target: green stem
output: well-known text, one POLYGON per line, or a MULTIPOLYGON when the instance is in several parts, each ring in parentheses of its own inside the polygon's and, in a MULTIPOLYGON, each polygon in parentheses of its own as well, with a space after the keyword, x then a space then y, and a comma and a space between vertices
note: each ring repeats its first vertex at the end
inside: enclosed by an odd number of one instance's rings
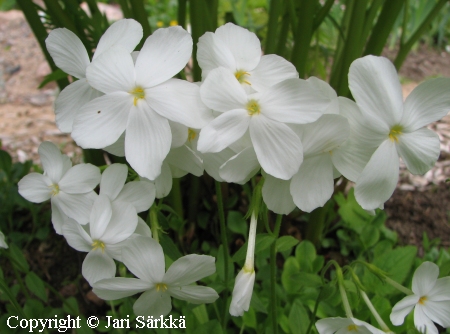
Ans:
POLYGON ((365 292, 360 290, 361 295, 366 304, 371 312, 383 331, 386 332, 390 332, 390 330, 389 328, 378 313, 373 305, 365 292))
POLYGON ((124 18, 132 18, 132 14, 127 0, 118 0, 119 3, 124 16, 124 18))
POLYGON ((187 4, 187 0, 178 0, 178 13, 177 18, 178 24, 184 28, 186 28, 186 16, 187 4))
POLYGON ((449 0, 440 0, 430 12, 413 34, 408 40, 405 44, 401 44, 400 48, 395 60, 394 59, 394 64, 397 70, 400 68, 407 56, 412 47, 419 39, 424 33, 434 19, 439 13, 442 8, 449 0))
POLYGON ((310 215, 309 221, 306 230, 305 239, 310 241, 317 247, 320 243, 325 223, 326 212, 326 208, 320 207, 312 211, 310 215))
POLYGON ((225 277, 224 282, 225 288, 223 294, 224 302, 225 308, 224 306, 223 325, 223 329, 225 330, 227 326, 228 314, 227 303, 229 291, 229 270, 228 266, 229 260, 229 253, 227 235, 227 231, 225 221, 225 216, 223 202, 222 194, 221 183, 217 181, 215 181, 216 194, 217 198, 217 203, 219 214, 219 218, 223 250, 224 266, 224 271, 225 277))
POLYGON ((414 293, 409 289, 405 287, 388 277, 385 277, 385 281, 392 286, 402 292, 406 294, 407 295, 413 295, 414 293))
POLYGON ((147 16, 147 13, 145 9, 143 0, 130 0, 130 4, 134 19, 135 19, 142 25, 143 31, 143 37, 141 41, 137 47, 136 46, 136 50, 140 50, 148 36, 150 36, 152 32, 151 29, 147 16))
POLYGON ((12 265, 13 270, 19 284, 22 292, 28 301, 28 299, 31 299, 31 297, 27 290, 19 273, 14 265, 12 265))
POLYGON ((405 43, 407 26, 408 21, 408 17, 409 1, 407 0, 403 0, 405 1, 402 26, 402 31, 400 41, 400 45, 402 45, 405 43))
MULTIPOLYGON (((274 334, 278 333, 277 312, 277 308, 276 287, 277 279, 276 256, 277 252, 276 247, 276 241, 271 245, 270 254, 270 273, 271 279, 270 292, 270 300, 272 323, 272 331, 274 334)), ((272 233, 276 240, 278 238, 281 226, 282 218, 282 214, 278 214, 276 220, 275 225, 272 233)))
POLYGON ((328 14, 331 8, 335 1, 336 0, 327 0, 326 2, 321 8, 318 13, 314 16, 313 30, 314 31, 318 28, 328 14))
POLYGON ((172 204, 175 211, 181 220, 184 220, 184 214, 183 209, 182 196, 180 186, 180 179, 178 178, 174 178, 173 180, 171 192, 172 204))
POLYGON ((19 314, 20 314, 22 318, 26 319, 28 318, 23 311, 23 310, 10 290, 8 286, 4 280, 0 278, 0 291, 7 296, 11 303, 19 314))
POLYGON ((160 229, 158 221, 158 209, 156 205, 154 203, 150 209, 149 218, 150 216, 150 225, 153 239, 159 242, 159 229, 160 229))
POLYGON ((190 175, 190 189, 188 201, 188 220, 190 223, 198 221, 197 220, 197 215, 199 206, 200 190, 200 178, 195 176, 196 175, 190 175))
POLYGON ((269 14, 269 18, 267 28, 268 28, 266 37, 265 54, 272 54, 276 51, 277 37, 278 24, 278 20, 283 8, 282 1, 280 0, 271 0, 270 3, 269 14))
POLYGON ((315 303, 314 309, 312 315, 306 334, 309 334, 315 322, 316 318, 316 316, 319 304, 322 298, 323 287, 321 287, 318 296, 315 303))
POLYGON ((346 315, 349 318, 353 318, 353 316, 349 302, 346 294, 345 289, 343 282, 344 282, 342 270, 339 266, 336 269, 336 273, 340 292, 342 301, 346 315))

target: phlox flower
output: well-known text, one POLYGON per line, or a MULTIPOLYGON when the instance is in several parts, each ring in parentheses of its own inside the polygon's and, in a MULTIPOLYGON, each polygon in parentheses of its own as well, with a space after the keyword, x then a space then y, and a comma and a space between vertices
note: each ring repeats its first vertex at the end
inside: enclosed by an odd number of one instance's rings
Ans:
POLYGON ((106 94, 84 105, 78 112, 74 124, 72 136, 79 145, 85 148, 103 148, 115 143, 125 131, 125 155, 128 162, 140 175, 153 180, 160 174, 162 162, 167 155, 171 145, 171 132, 168 119, 192 127, 202 127, 205 123, 198 106, 199 96, 199 89, 197 85, 181 80, 171 78, 184 68, 191 55, 192 49, 192 37, 181 27, 160 28, 149 36, 134 62, 133 57, 125 48, 117 46, 97 57, 87 69, 87 78, 91 86, 106 94))
POLYGON ((333 318, 328 318, 319 320, 315 324, 319 334, 335 334, 333 333, 342 334, 351 334, 355 333, 368 334, 384 334, 386 333, 365 322, 354 318, 344 318, 337 317, 333 318))
POLYGON ((52 211, 52 222, 56 232, 61 235, 61 229, 64 222, 64 215, 74 219, 81 224, 86 224, 89 219, 89 214, 97 195, 93 190, 99 183, 101 176, 98 168, 90 164, 80 164, 72 167, 72 164, 69 158, 61 153, 57 147, 51 142, 43 142, 39 147, 38 151, 44 171, 44 175, 37 173, 30 173, 20 180, 18 184, 19 188, 19 192, 23 197, 31 202, 38 203, 51 199, 52 211))
POLYGON ((421 264, 416 270, 413 276, 412 285, 413 294, 405 297, 394 306, 391 313, 390 318, 393 324, 397 326, 403 324, 405 318, 414 308, 414 322, 415 326, 420 332, 430 334, 438 334, 438 331, 433 322, 437 323, 445 328, 450 327, 450 277, 438 278, 439 274, 439 268, 436 264, 427 261, 421 264))
POLYGON ((163 250, 159 243, 153 239, 144 237, 136 237, 122 249, 123 263, 137 278, 110 278, 97 281, 93 286, 94 293, 101 298, 107 300, 114 300, 127 297, 140 292, 144 292, 136 301, 133 306, 134 313, 139 316, 155 316, 166 315, 172 310, 171 297, 181 299, 195 304, 212 303, 219 297, 216 291, 211 288, 191 284, 198 280, 215 273, 215 257, 193 254, 184 256, 173 262, 166 272, 163 250))
POLYGON ((349 73, 349 86, 356 103, 360 109, 363 117, 360 121, 363 125, 360 130, 362 140, 354 144, 361 147, 357 151, 363 150, 365 143, 370 143, 364 148, 368 151, 375 149, 366 165, 356 180, 355 195, 358 202, 365 210, 370 210, 380 207, 392 194, 397 184, 399 171, 399 157, 401 157, 409 171, 414 174, 424 174, 433 166, 439 155, 439 139, 436 133, 426 128, 429 123, 436 121, 445 116, 450 109, 450 79, 440 78, 429 80, 421 84, 413 90, 403 103, 401 86, 394 66, 388 59, 381 57, 367 56, 356 60, 352 63, 349 73))
MULTIPOLYGON (((79 80, 75 81, 62 90, 55 102, 56 123, 59 129, 63 132, 71 133, 73 126, 73 121, 78 109, 91 100, 104 94, 91 86, 86 79, 86 68, 90 65, 90 60, 87 52, 81 40, 71 31, 65 28, 59 28, 51 31, 45 42, 48 50, 56 65, 64 71, 79 80)), ((110 48, 119 45, 123 47, 130 53, 132 52, 141 39, 143 34, 141 25, 133 19, 122 19, 112 24, 105 32, 99 41, 92 59, 96 59, 101 54, 110 48)))
POLYGON ((286 123, 304 124, 313 122, 319 118, 328 106, 330 101, 318 91, 312 89, 305 80, 295 79, 289 79, 281 82, 269 88, 262 94, 257 93, 248 95, 230 71, 222 67, 211 70, 200 89, 201 98, 205 105, 221 114, 201 130, 197 148, 201 153, 219 152, 238 140, 248 131, 260 165, 267 173, 279 178, 287 180, 297 171, 302 161, 302 145, 299 138, 286 123))
POLYGON ((90 213, 89 228, 88 232, 79 224, 72 220, 67 220, 62 229, 65 238, 70 246, 79 251, 88 252, 82 266, 82 273, 85 278, 91 285, 98 280, 105 278, 110 278, 115 276, 116 268, 114 258, 121 260, 121 249, 123 246, 122 242, 128 238, 135 232, 138 222, 138 217, 135 208, 130 203, 117 201, 112 203, 106 195, 99 195, 92 208, 90 213))
POLYGON ((232 294, 232 299, 230 304, 229 311, 232 316, 243 316, 244 311, 248 311, 253 291, 255 278, 254 261, 254 256, 256 237, 257 218, 254 211, 251 216, 251 220, 249 234, 246 259, 244 266, 238 274, 236 278, 232 294))
POLYGON ((205 79, 213 69, 220 67, 227 69, 237 80, 247 92, 260 92, 284 80, 294 78, 298 78, 298 74, 294 66, 289 62, 280 56, 272 54, 262 56, 261 44, 257 36, 253 33, 244 28, 238 26, 231 23, 228 23, 216 29, 215 33, 207 32, 199 38, 197 53, 197 58, 199 65, 202 70, 202 78, 205 79))

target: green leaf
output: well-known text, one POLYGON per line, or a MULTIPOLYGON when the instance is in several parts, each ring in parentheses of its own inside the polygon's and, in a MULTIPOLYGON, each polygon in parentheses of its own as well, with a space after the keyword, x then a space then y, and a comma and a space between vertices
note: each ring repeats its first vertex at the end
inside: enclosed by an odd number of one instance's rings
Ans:
POLYGON ((365 249, 367 249, 373 246, 378 242, 380 235, 379 229, 371 225, 367 225, 362 229, 362 233, 360 235, 360 239, 365 249))
POLYGON ((170 259, 174 261, 181 257, 182 257, 182 255, 173 241, 170 237, 163 233, 160 233, 159 236, 160 240, 159 240, 162 247, 164 251, 164 254, 168 256, 170 259))
POLYGON ((289 327, 292 334, 302 334, 306 333, 309 322, 309 317, 307 312, 300 299, 296 299, 293 304, 289 314, 289 327))
MULTIPOLYGON (((257 236, 256 234, 255 250, 255 254, 257 254, 266 249, 270 247, 273 243, 276 240, 274 236, 267 234, 258 234, 257 236)), ((246 255, 247 247, 247 242, 233 255, 232 260, 235 262, 245 259, 246 255)))
POLYGON ((53 72, 44 77, 44 78, 40 84, 39 83, 38 89, 40 89, 50 82, 55 81, 57 81, 61 79, 67 78, 68 74, 61 70, 62 69, 58 69, 53 72))
MULTIPOLYGON (((77 329, 77 334, 94 334, 94 332, 90 327, 89 328, 87 324, 87 320, 85 317, 81 316, 80 316, 80 328, 77 329)), ((71 298, 73 298, 72 296, 71 298)))
POLYGON ((25 281, 26 285, 31 292, 39 298, 45 302, 47 302, 48 298, 46 292, 44 283, 35 273, 30 271, 26 274, 25 281))
POLYGON ((64 312, 70 315, 75 316, 79 315, 79 312, 78 303, 75 297, 68 297, 70 298, 66 298, 64 302, 63 307, 64 312))
POLYGON ((248 311, 246 312, 244 312, 243 319, 245 326, 251 328, 256 329, 257 325, 256 313, 254 309, 250 307, 248 311))
POLYGON ((242 235, 247 238, 248 232, 248 225, 241 212, 235 211, 229 211, 227 217, 227 227, 234 233, 242 235))
POLYGON ((192 311, 196 318, 200 324, 204 324, 208 322, 209 320, 209 319, 205 304, 202 304, 192 309, 192 311))
POLYGON ((42 313, 44 310, 44 306, 39 300, 33 299, 28 299, 25 303, 23 310, 25 314, 28 319, 36 319, 41 318, 42 313))
POLYGON ((314 245, 309 241, 304 240, 306 241, 303 241, 296 247, 295 256, 299 264, 302 271, 311 272, 312 272, 312 264, 316 257, 316 251, 314 245))
POLYGON ((198 334, 210 334, 212 333, 217 334, 221 334, 223 333, 222 328, 220 324, 217 320, 212 320, 208 322, 204 324, 203 324, 197 328, 196 329, 195 333, 198 334))
POLYGON ((300 241, 292 236, 282 236, 276 240, 276 248, 278 252, 282 252, 290 249, 299 243, 299 242, 300 241))
POLYGON ((7 176, 9 176, 11 172, 12 163, 12 159, 10 155, 5 151, 4 150, 0 150, 0 170, 3 170, 7 176))
POLYGON ((253 292, 250 304, 251 308, 254 308, 255 310, 255 311, 267 314, 268 313, 267 310, 266 306, 265 306, 259 297, 257 292, 255 291, 253 291, 253 292))
POLYGON ((27 273, 29 270, 29 266, 22 252, 14 243, 10 243, 9 248, 9 253, 13 264, 15 268, 24 273, 27 273))
POLYGON ((290 257, 285 261, 281 277, 281 280, 283 287, 287 293, 294 294, 298 292, 300 288, 300 286, 296 280, 296 276, 300 271, 300 266, 297 260, 293 257, 290 257))

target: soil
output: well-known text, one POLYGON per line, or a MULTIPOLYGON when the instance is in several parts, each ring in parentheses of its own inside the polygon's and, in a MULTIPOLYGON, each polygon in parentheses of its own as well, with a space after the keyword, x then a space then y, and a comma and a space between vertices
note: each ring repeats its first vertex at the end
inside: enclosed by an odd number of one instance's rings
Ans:
MULTIPOLYGON (((54 121, 53 104, 58 92, 56 84, 50 84, 42 89, 37 88, 43 77, 51 72, 37 42, 21 12, 13 10, 8 12, 0 12, 0 137, 2 148, 10 152, 15 160, 22 161, 32 159, 35 163, 39 163, 37 148, 42 141, 49 140, 58 144, 66 154, 79 160, 81 151, 67 134, 62 134, 56 127, 54 121)), ((449 185, 445 184, 445 179, 450 176, 450 115, 431 125, 441 138, 441 156, 435 167, 423 176, 411 176, 403 166, 397 190, 385 206, 388 217, 387 226, 397 232, 401 244, 412 244, 420 247, 424 232, 431 239, 440 238, 443 246, 450 247, 450 227, 449 223, 450 197, 449 185)), ((405 97, 423 80, 435 76, 450 76, 450 54, 421 47, 417 51, 411 52, 399 74, 404 82, 403 88, 405 97)), ((44 244, 36 245, 35 250, 29 254, 29 260, 38 264, 44 275, 51 281, 62 275, 57 264, 63 255, 70 262, 81 263, 80 255, 65 244, 61 247, 60 236, 44 244), (62 249, 55 250, 55 245, 62 249)), ((89 290, 81 280, 78 286, 72 283, 64 287, 60 292, 65 296, 75 295, 79 289, 83 291, 83 299, 89 299, 93 304, 102 303, 89 290)), ((396 53, 387 49, 385 55, 392 58, 396 53)), ((79 275, 79 273, 68 272, 67 276, 79 275)), ((65 277, 59 277, 60 284, 65 277)))

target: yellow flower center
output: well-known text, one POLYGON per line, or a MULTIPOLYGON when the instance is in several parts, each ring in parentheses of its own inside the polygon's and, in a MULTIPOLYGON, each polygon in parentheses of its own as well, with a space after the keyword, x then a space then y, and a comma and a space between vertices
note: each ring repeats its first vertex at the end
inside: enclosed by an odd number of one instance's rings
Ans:
POLYGON ((393 142, 398 142, 398 138, 403 132, 403 127, 399 125, 394 125, 391 129, 389 135, 389 139, 393 142))
POLYGON ((422 305, 424 305, 426 300, 427 300, 427 297, 426 296, 422 296, 419 300, 418 303, 422 305))
POLYGON ((143 88, 138 86, 137 86, 129 93, 134 96, 134 103, 133 101, 134 106, 136 106, 139 99, 144 99, 145 97, 145 92, 143 88))
POLYGON ((93 247, 93 250, 95 250, 100 248, 103 254, 105 247, 105 246, 104 242, 103 242, 99 240, 94 240, 91 246, 93 247))
POLYGON ((162 283, 158 283, 157 285, 156 283, 156 291, 160 291, 163 292, 167 291, 168 288, 166 284, 162 283))
POLYGON ((196 138, 197 134, 198 133, 194 132, 196 131, 190 128, 188 128, 188 141, 190 142, 196 138))
POLYGON ((256 114, 260 115, 260 107, 259 103, 255 100, 253 100, 253 99, 249 101, 246 106, 246 110, 247 110, 249 115, 252 116, 256 114))
POLYGON ((358 328, 357 325, 353 324, 351 325, 350 325, 347 327, 348 331, 351 331, 349 332, 353 331, 358 332, 358 328))
POLYGON ((54 196, 58 194, 60 190, 59 185, 55 183, 55 184, 50 185, 51 191, 51 195, 54 196))
POLYGON ((171 26, 177 26, 178 25, 178 21, 176 20, 171 20, 169 24, 171 26))
POLYGON ((236 79, 240 82, 238 83, 243 83, 247 84, 251 86, 251 83, 247 80, 246 80, 248 75, 249 77, 250 75, 251 74, 247 72, 242 70, 238 70, 235 74, 236 79))

